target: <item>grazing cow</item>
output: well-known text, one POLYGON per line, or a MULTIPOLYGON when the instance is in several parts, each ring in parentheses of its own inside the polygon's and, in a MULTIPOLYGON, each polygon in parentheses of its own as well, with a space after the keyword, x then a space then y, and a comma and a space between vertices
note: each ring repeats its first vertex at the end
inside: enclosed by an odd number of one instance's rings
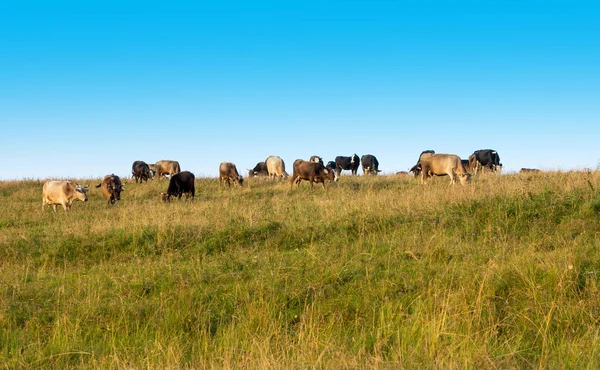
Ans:
POLYGON ((288 176, 287 172, 285 170, 285 163, 280 157, 276 156, 269 156, 265 161, 269 177, 273 179, 273 178, 278 177, 282 179, 288 176))
POLYGON ((424 184, 426 179, 432 175, 442 176, 447 175, 450 177, 450 184, 455 184, 455 177, 458 176, 461 183, 463 185, 470 180, 471 175, 467 173, 463 166, 459 156, 452 154, 435 154, 427 153, 421 156, 420 162, 422 170, 421 173, 421 183, 424 184))
POLYGON ((415 178, 419 176, 421 173, 421 166, 420 161, 423 155, 426 154, 435 154, 435 151, 433 150, 426 150, 422 151, 417 162, 409 171, 410 172, 412 172, 415 178))
POLYGON ((236 167, 234 163, 228 162, 222 162, 219 167, 219 183, 222 187, 223 182, 227 182, 228 186, 230 186, 232 181, 236 185, 243 186, 243 178, 238 172, 236 167))
POLYGON ((160 193, 161 197, 163 201, 170 201, 172 197, 176 196, 180 199, 185 192, 187 200, 190 195, 193 201, 195 194, 195 177, 192 172, 187 171, 183 171, 176 174, 173 174, 170 178, 168 189, 166 193, 160 193))
POLYGON ((66 213, 69 211, 72 203, 76 198, 87 203, 87 193, 89 190, 88 186, 76 185, 68 181, 47 181, 43 186, 42 202, 43 200, 42 209, 43 211, 46 206, 52 205, 54 212, 56 212, 58 204, 62 206, 66 213))
POLYGON ((120 194, 122 190, 123 192, 124 187, 121 182, 119 176, 112 174, 105 176, 100 184, 96 185, 96 188, 101 188, 102 192, 107 199, 109 205, 113 205, 117 200, 120 200, 120 194))
POLYGON ((326 168, 334 173, 334 181, 339 181, 339 177, 336 171, 336 163, 333 161, 329 161, 325 166, 326 168))
POLYGON ((181 172, 179 162, 170 160, 162 160, 155 163, 155 169, 157 177, 160 179, 169 175, 169 177, 177 173, 181 172))
POLYGON ((334 172, 328 169, 320 163, 316 162, 305 161, 300 158, 293 163, 293 174, 290 183, 291 188, 295 182, 298 188, 302 180, 310 181, 311 188, 313 188, 315 183, 321 183, 325 189, 325 180, 334 181, 335 177, 334 172))
POLYGON ((368 154, 367 155, 363 155, 361 158, 361 162, 363 171, 363 175, 367 175, 371 174, 376 175, 382 171, 378 169, 379 163, 376 157, 372 155, 368 154))
POLYGON ((148 182, 148 180, 153 178, 154 174, 150 167, 146 162, 140 161, 135 161, 132 165, 132 174, 134 178, 136 183, 144 181, 148 182))
POLYGON ((526 168, 521 168, 519 172, 521 174, 532 174, 541 173, 542 171, 538 169, 526 168))
POLYGON ((488 168, 492 172, 500 172, 502 164, 500 163, 500 159, 497 151, 489 149, 482 149, 480 150, 476 150, 469 158, 469 163, 474 172, 477 173, 479 168, 488 168))
POLYGON ((314 155, 310 157, 309 162, 319 163, 323 165, 324 165, 324 163, 322 157, 316 156, 318 155, 314 155))
POLYGON ((268 172, 267 167, 265 162, 260 162, 251 170, 249 170, 249 177, 258 176, 268 176, 268 172))
POLYGON ((340 156, 335 157, 336 169, 336 173, 339 178, 342 170, 350 170, 353 175, 357 175, 357 171, 359 166, 359 160, 358 155, 354 154, 350 157, 340 156))

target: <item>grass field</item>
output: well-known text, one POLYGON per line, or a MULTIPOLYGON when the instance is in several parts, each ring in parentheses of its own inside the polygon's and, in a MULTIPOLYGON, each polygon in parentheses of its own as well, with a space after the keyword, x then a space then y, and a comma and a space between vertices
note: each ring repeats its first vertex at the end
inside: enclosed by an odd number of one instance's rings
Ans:
MULTIPOLYGON (((600 172, 583 172, 554 172, 528 176, 483 174, 467 186, 448 186, 448 178, 438 178, 424 186, 412 178, 346 176, 328 187, 290 189, 289 182, 247 181, 244 188, 219 189, 217 179, 198 179, 196 200, 161 204, 158 193, 166 190, 167 180, 143 184, 127 183, 120 202, 109 208, 97 188, 91 189, 89 203, 75 202, 70 213, 41 210, 42 181, 0 182, 0 364, 5 368, 389 368, 600 368, 600 172)), ((99 178, 81 181, 97 185, 99 178)))

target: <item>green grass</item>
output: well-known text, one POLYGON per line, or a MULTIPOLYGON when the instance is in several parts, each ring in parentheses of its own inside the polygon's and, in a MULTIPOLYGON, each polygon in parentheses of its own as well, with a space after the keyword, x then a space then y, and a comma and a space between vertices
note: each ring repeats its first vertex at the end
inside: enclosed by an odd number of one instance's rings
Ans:
MULTIPOLYGON (((198 179, 196 200, 162 204, 158 193, 165 190, 168 182, 128 183, 118 204, 109 208, 97 188, 91 190, 89 203, 75 202, 70 213, 41 210, 42 181, 0 182, 3 210, 0 214, 0 363, 5 368, 380 368, 594 368, 600 367, 600 293, 599 289, 600 257, 600 172, 567 172, 531 176, 483 174, 467 186, 448 186, 448 178, 438 178, 423 187, 417 180, 392 177, 343 177, 340 182, 311 190, 306 183, 290 189, 290 183, 250 180, 245 188, 219 188, 217 179, 198 179)), ((88 179, 81 182, 95 184, 100 180, 88 179)))

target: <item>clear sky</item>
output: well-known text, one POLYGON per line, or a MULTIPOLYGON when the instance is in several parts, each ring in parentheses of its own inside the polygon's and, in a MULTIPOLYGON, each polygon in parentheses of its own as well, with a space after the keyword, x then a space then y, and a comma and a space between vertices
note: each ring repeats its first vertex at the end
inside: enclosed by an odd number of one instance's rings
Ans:
POLYGON ((0 4, 0 154, 4 164, 0 179, 98 177, 111 173, 130 177, 132 161, 173 159, 198 176, 217 176, 219 162, 233 161, 242 173, 270 155, 281 155, 290 171, 293 160, 318 154, 328 161, 339 155, 372 154, 378 157, 382 171, 389 173, 410 168, 424 148, 467 157, 476 149, 496 148, 507 172, 530 166, 547 170, 597 169, 600 159, 600 4, 591 2, 565 1, 335 1, 257 1, 139 2, 78 1, 64 2, 5 1, 0 4))

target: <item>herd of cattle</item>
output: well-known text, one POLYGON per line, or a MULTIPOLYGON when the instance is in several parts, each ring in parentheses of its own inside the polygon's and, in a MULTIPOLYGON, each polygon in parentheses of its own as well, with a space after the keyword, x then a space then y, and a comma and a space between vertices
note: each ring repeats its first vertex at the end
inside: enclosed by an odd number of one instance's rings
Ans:
MULTIPOLYGON (((500 172, 502 165, 497 151, 489 149, 476 150, 467 160, 462 160, 459 156, 452 154, 437 154, 432 150, 426 150, 421 153, 417 162, 408 172, 401 171, 396 175, 408 175, 411 171, 416 179, 420 174, 423 185, 431 176, 448 176, 452 185, 457 177, 462 185, 469 181, 472 175, 484 169, 494 172, 500 172)), ((297 159, 293 164, 293 171, 290 182, 291 188, 295 184, 299 186, 302 181, 308 181, 312 188, 315 183, 321 183, 325 189, 326 181, 338 181, 343 170, 350 171, 352 175, 357 175, 358 168, 362 165, 363 175, 375 175, 380 172, 378 159, 372 155, 364 155, 360 158, 355 154, 349 157, 339 156, 325 164, 321 157, 313 156, 308 160, 297 159)), ((195 196, 195 175, 188 171, 182 171, 178 161, 162 160, 152 164, 141 161, 132 162, 132 175, 136 183, 146 182, 154 178, 170 178, 166 193, 160 192, 162 201, 169 201, 175 197, 181 198, 185 194, 187 198, 195 196)), ((55 213, 59 204, 68 212, 75 198, 86 202, 89 187, 74 184, 69 181, 47 181, 43 187, 43 208, 52 205, 55 213)), ((289 176, 285 169, 285 162, 279 156, 269 156, 264 162, 260 162, 247 173, 249 177, 267 176, 272 179, 277 178, 283 179, 289 176)), ((124 188, 118 175, 111 174, 104 177, 101 183, 96 186, 106 198, 109 205, 115 204, 124 188)), ((220 186, 232 184, 242 186, 244 181, 233 162, 222 162, 219 167, 219 180, 220 186)), ((540 172, 539 170, 523 168, 520 173, 531 173, 540 172)))

